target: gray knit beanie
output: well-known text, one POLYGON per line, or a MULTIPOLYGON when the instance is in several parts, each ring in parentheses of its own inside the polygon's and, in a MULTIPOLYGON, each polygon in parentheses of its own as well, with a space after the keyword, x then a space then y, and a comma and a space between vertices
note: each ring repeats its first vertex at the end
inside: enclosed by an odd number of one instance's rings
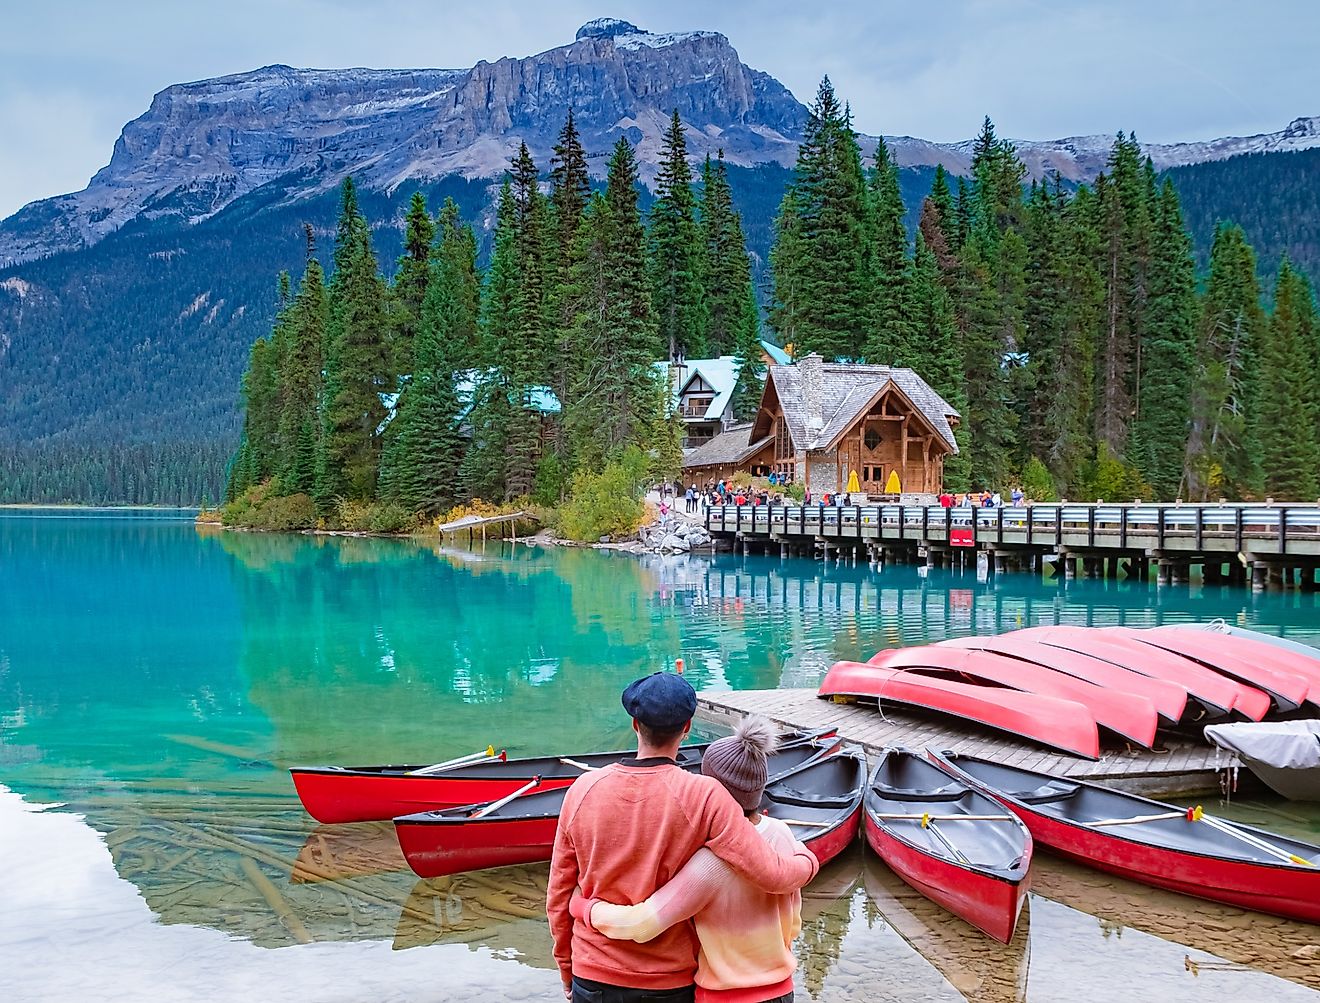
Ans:
POLYGON ((770 720, 758 715, 753 715, 743 719, 736 727, 732 735, 711 744, 702 759, 702 773, 724 785, 744 811, 753 811, 760 805, 767 778, 767 759, 777 748, 777 738, 770 720))

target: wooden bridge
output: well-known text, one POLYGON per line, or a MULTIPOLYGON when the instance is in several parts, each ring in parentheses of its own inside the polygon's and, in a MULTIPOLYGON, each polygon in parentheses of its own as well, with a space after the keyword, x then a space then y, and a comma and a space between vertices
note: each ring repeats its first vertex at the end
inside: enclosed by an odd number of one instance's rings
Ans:
POLYGON ((749 551, 834 555, 878 561, 920 561, 933 566, 984 561, 987 570, 1026 569, 1041 571, 1047 564, 1068 576, 1148 578, 1153 563, 1161 581, 1186 581, 1193 566, 1200 566, 1206 581, 1251 582, 1254 588, 1274 583, 1317 589, 1316 572, 1320 565, 1320 506, 1297 504, 1067 504, 988 508, 911 505, 794 506, 774 505, 711 506, 705 513, 705 524, 718 546, 749 551))

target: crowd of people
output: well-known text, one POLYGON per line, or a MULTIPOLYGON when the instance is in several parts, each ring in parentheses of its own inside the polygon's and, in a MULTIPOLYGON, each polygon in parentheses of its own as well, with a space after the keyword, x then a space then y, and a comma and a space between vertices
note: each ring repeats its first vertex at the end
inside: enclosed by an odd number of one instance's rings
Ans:
POLYGON ((759 813, 776 736, 765 718, 747 718, 731 736, 711 744, 703 756, 700 775, 679 768, 675 761, 696 709, 696 693, 681 675, 661 671, 631 683, 621 697, 637 738, 637 756, 583 775, 572 784, 564 799, 553 851, 547 895, 547 913, 565 997, 573 1003, 791 1003, 796 960, 791 947, 801 928, 801 888, 816 875, 819 861, 782 822, 759 813))
MULTIPOLYGON (((987 490, 953 493, 946 490, 939 495, 939 504, 943 507, 980 507, 985 508, 1002 507, 1005 502, 1000 492, 987 490)), ((1010 503, 1014 508, 1023 505, 1027 500, 1023 490, 1016 485, 1010 493, 1010 503)))

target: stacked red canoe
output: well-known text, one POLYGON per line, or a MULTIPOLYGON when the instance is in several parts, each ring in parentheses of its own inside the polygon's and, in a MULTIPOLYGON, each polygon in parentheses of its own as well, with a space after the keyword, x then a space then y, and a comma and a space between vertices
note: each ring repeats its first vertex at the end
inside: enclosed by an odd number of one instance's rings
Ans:
POLYGON ((1233 718, 1259 721, 1274 713, 1314 713, 1320 706, 1320 659, 1250 638, 1164 627, 1145 629, 1053 626, 1030 628, 996 636, 959 638, 928 645, 880 651, 867 662, 837 662, 823 679, 818 694, 824 698, 868 699, 944 713, 1011 733, 1086 758, 1098 758, 1103 737, 1152 749, 1159 729, 1233 718))

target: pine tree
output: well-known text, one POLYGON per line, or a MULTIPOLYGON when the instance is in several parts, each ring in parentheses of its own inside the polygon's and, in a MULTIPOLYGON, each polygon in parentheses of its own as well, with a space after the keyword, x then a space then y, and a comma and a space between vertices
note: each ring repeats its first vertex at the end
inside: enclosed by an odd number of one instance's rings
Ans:
POLYGON ((661 344, 666 346, 671 361, 680 357, 703 358, 706 350, 701 233, 696 220, 691 170, 688 163, 684 129, 676 109, 663 140, 660 169, 657 176, 656 197, 650 212, 650 224, 647 236, 647 254, 651 293, 661 344))
POLYGON ((870 217, 860 153, 848 110, 840 105, 827 76, 822 82, 805 128, 793 179, 781 204, 777 226, 779 241, 772 253, 775 290, 771 321, 783 341, 794 343, 799 352, 816 351, 828 358, 861 356, 869 324, 873 289, 869 239, 870 217), (790 243, 781 248, 786 235, 790 243))
POLYGON ((339 496, 367 500, 374 496, 379 462, 380 432, 387 413, 380 395, 396 392, 396 379, 390 365, 385 301, 386 292, 371 245, 369 227, 358 207, 352 180, 346 177, 343 187, 335 253, 336 270, 330 285, 330 350, 327 362, 327 390, 333 390, 326 407, 326 436, 323 480, 319 487, 322 498, 339 496))
POLYGON ((1189 414, 1195 352, 1197 309, 1191 241, 1184 226, 1178 198, 1171 181, 1165 181, 1153 203, 1149 258, 1147 300, 1141 327, 1140 367, 1137 376, 1137 414, 1132 425, 1129 458, 1160 499, 1174 498, 1181 480, 1189 414))
POLYGON ((700 225, 704 250, 706 349, 713 356, 736 354, 740 345, 750 337, 759 337, 759 315, 740 215, 734 207, 722 148, 714 165, 707 156, 704 167, 700 225))
POLYGON ((908 322, 906 279, 908 273, 907 234, 904 222, 905 211, 899 188, 897 168, 882 138, 877 141, 870 191, 871 214, 873 219, 872 258, 874 273, 874 313, 866 346, 866 356, 871 363, 912 366, 916 358, 916 349, 908 322))
POLYGON ((305 226, 307 262, 297 295, 290 309, 287 344, 281 360, 279 380, 281 394, 280 439, 283 451, 278 464, 281 484, 288 493, 311 493, 315 487, 316 445, 320 430, 323 386, 324 348, 328 321, 329 307, 322 268, 315 255, 315 243, 311 225, 305 226))
POLYGON ((1135 138, 1119 133, 1110 154, 1108 175, 1098 177, 1095 189, 1104 244, 1101 271, 1105 281, 1105 318, 1098 369, 1096 440, 1105 443, 1115 458, 1124 458, 1128 447, 1129 425, 1137 407, 1137 377, 1148 293, 1147 276, 1150 233, 1150 214, 1148 184, 1143 174, 1140 147, 1135 138))
POLYGON ((1255 256, 1240 227, 1225 223, 1216 231, 1201 313, 1184 476, 1185 496, 1193 500, 1205 500, 1223 495, 1247 499, 1259 493, 1262 479, 1258 445, 1258 357, 1264 319, 1259 302, 1255 256))
POLYGON ((571 108, 554 149, 551 166, 550 202, 553 239, 547 253, 552 264, 547 273, 546 311, 553 329, 556 350, 552 354, 549 367, 550 385, 562 402, 567 391, 570 360, 560 348, 572 320, 565 294, 571 275, 576 237, 591 190, 586 157, 571 108))
POLYGON ((654 409, 661 398, 652 364, 659 349, 644 267, 644 235, 637 203, 637 169, 631 146, 621 137, 611 156, 605 193, 592 198, 579 231, 572 282, 567 293, 575 320, 567 335, 567 348, 574 360, 575 371, 565 409, 565 422, 577 468, 594 468, 629 444, 637 442, 655 421, 654 409))
POLYGON ((945 459, 944 486, 954 491, 970 490, 970 476, 964 367, 951 297, 944 285, 936 256, 926 244, 924 236, 919 232, 916 238, 915 252, 909 267, 910 319, 914 344, 922 346, 912 365, 936 392, 959 413, 960 419, 953 431, 960 452, 945 459))
POLYGON ((475 354, 480 287, 476 264, 476 240, 472 229, 462 223, 456 204, 448 198, 440 213, 426 296, 421 311, 421 323, 416 343, 416 365, 387 432, 387 441, 382 458, 381 495, 414 511, 440 511, 454 504, 460 493, 459 467, 464 445, 458 430, 461 409, 457 394, 456 380, 467 371, 475 354))
POLYGON ((507 387, 512 407, 509 417, 505 471, 505 494, 509 499, 531 494, 540 450, 540 418, 533 406, 535 389, 548 379, 554 339, 551 334, 552 319, 547 312, 547 289, 548 206, 539 189, 538 172, 524 142, 513 164, 511 192, 516 253, 517 325, 511 338, 505 340, 498 355, 502 378, 507 387))
POLYGON ((392 289, 392 309, 394 321, 394 347, 396 370, 407 374, 412 368, 412 344, 420 324, 421 306, 425 296, 429 273, 429 259, 435 234, 435 225, 428 212, 425 196, 420 192, 413 192, 405 219, 404 250, 399 260, 392 289))
POLYGON ((1317 391, 1313 352, 1316 335, 1316 313, 1311 287, 1285 257, 1278 272, 1273 313, 1262 333, 1260 357, 1260 393, 1256 407, 1258 434, 1265 493, 1282 500, 1312 502, 1320 488, 1316 477, 1320 469, 1320 441, 1317 437, 1317 391))

